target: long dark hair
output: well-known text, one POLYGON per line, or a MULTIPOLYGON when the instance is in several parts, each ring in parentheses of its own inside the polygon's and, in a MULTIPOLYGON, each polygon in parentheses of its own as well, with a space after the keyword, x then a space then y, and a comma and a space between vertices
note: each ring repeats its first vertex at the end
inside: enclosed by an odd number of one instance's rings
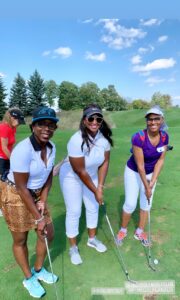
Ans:
MULTIPOLYGON (((81 148, 83 152, 83 148, 84 144, 86 144, 88 148, 89 152, 90 150, 90 145, 93 144, 93 140, 89 137, 87 129, 83 122, 86 117, 86 115, 84 115, 84 112, 89 108, 97 108, 101 110, 100 106, 96 104, 92 103, 93 104, 90 104, 83 109, 83 117, 81 119, 79 128, 80 128, 82 135, 82 137, 83 141, 81 147, 81 148)), ((111 146, 113 146, 113 141, 111 137, 112 135, 112 131, 109 126, 103 118, 103 120, 101 126, 99 129, 99 130, 106 139, 107 139, 111 146)))

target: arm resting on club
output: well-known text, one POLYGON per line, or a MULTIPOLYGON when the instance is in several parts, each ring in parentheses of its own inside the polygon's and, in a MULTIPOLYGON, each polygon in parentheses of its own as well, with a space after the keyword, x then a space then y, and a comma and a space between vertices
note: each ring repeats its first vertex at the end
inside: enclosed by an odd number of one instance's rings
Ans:
POLYGON ((107 174, 109 166, 110 156, 110 151, 106 151, 105 154, 105 159, 102 165, 99 167, 98 172, 98 188, 103 188, 107 174))

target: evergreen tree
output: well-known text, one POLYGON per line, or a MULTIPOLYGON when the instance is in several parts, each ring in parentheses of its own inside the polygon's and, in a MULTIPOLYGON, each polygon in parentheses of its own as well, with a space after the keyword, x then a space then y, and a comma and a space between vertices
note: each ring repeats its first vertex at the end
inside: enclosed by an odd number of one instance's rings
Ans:
POLYGON ((19 107, 25 115, 27 112, 27 86, 25 81, 23 77, 18 73, 11 88, 10 92, 9 107, 19 107))
POLYGON ((28 82, 28 114, 31 114, 33 110, 37 107, 42 105, 46 105, 45 96, 45 86, 44 81, 41 77, 37 70, 36 69, 32 76, 30 76, 30 78, 28 82))
POLYGON ((0 120, 1 120, 4 114, 7 109, 7 106, 5 101, 4 101, 7 95, 6 92, 6 88, 4 86, 3 81, 1 76, 0 78, 0 120))

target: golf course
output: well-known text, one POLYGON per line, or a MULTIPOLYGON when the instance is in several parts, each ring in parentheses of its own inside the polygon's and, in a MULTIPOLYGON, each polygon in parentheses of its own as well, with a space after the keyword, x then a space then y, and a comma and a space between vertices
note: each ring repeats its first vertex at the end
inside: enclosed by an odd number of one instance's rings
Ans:
MULTIPOLYGON (((127 300, 131 299, 136 300, 142 299, 157 300, 180 299, 180 219, 179 215, 180 205, 180 108, 172 108, 164 112, 168 128, 168 132, 173 150, 167 152, 164 166, 158 180, 154 196, 151 212, 151 235, 152 243, 151 252, 153 261, 157 260, 154 271, 148 266, 148 248, 144 248, 140 242, 134 239, 134 231, 137 226, 139 214, 139 205, 133 214, 128 229, 128 234, 122 246, 119 247, 120 258, 112 234, 102 207, 100 208, 98 232, 97 236, 109 249, 104 253, 99 253, 94 249, 87 246, 87 234, 84 207, 80 222, 80 233, 78 239, 78 245, 83 263, 77 266, 71 264, 69 257, 69 245, 65 233, 65 207, 57 175, 53 179, 53 184, 49 196, 49 206, 52 214, 55 231, 55 238, 50 247, 50 253, 54 273, 60 278, 56 285, 59 300, 114 300, 118 299, 127 300), (136 284, 128 282, 124 269, 124 265, 131 279, 136 280, 136 284), (141 288, 132 288, 128 285, 139 286, 142 282, 141 288), (146 285, 152 287, 146 293, 146 285), (154 286, 158 285, 156 292, 154 286)), ((107 215, 113 230, 116 236, 119 229, 122 208, 124 201, 124 170, 127 160, 130 155, 131 137, 134 133, 145 127, 145 110, 130 110, 132 111, 104 112, 104 117, 113 130, 114 146, 111 151, 110 165, 104 191, 104 202, 106 206, 107 215)), ((14 259, 12 251, 12 238, 3 217, 0 217, 0 300, 26 300, 33 299, 22 285, 23 275, 14 259)), ((66 156, 66 145, 72 134, 78 129, 82 111, 59 112, 60 122, 52 140, 56 145, 56 164, 66 156)), ((36 234, 32 231, 29 235, 28 245, 29 249, 30 264, 33 265, 34 259, 36 234)), ((17 142, 30 135, 30 130, 28 124, 17 128, 17 142)), ((45 300, 56 300, 54 285, 42 284, 46 291, 45 300)), ((50 271, 48 256, 45 262, 45 267, 50 271)))

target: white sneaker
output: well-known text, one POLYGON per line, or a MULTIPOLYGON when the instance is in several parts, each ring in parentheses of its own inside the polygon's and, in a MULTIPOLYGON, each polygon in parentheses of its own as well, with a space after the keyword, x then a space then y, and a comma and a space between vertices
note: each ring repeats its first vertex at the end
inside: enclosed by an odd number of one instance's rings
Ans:
POLYGON ((0 211, 0 217, 3 217, 3 214, 1 208, 0 211))
POLYGON ((72 264, 77 265, 82 264, 82 260, 78 250, 78 247, 77 246, 73 246, 69 249, 69 253, 71 261, 72 264))
POLYGON ((107 249, 107 247, 100 241, 95 237, 93 238, 89 238, 87 244, 89 247, 92 247, 95 248, 98 252, 102 252, 101 253, 106 251, 107 249))

